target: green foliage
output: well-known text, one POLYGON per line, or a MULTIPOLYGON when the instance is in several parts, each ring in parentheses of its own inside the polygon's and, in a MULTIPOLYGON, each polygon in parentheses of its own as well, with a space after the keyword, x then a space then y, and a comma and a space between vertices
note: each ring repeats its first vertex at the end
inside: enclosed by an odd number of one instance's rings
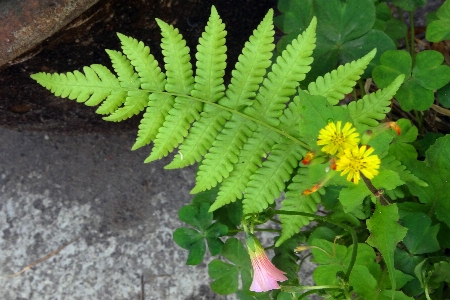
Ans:
MULTIPOLYGON (((164 64, 160 64, 142 42, 118 33, 122 51, 107 50, 115 75, 107 67, 96 64, 63 74, 33 73, 32 78, 55 94, 92 106, 99 106, 96 112, 104 116, 105 120, 118 122, 136 115, 142 116, 133 150, 152 143, 152 151, 146 163, 175 154, 167 169, 175 169, 199 163, 193 201, 179 210, 179 219, 191 226, 176 229, 173 236, 179 246, 189 251, 187 264, 196 265, 203 261, 207 247, 214 258, 208 265, 212 291, 223 295, 234 293, 241 299, 301 299, 314 292, 333 299, 442 299, 449 298, 448 281, 450 270, 445 248, 450 247, 450 184, 450 139, 447 135, 424 132, 418 111, 429 109, 434 102, 435 89, 442 105, 450 107, 450 68, 443 64, 443 56, 435 51, 413 52, 414 44, 406 38, 406 25, 392 16, 391 7, 379 0, 279 0, 278 7, 282 13, 274 21, 287 34, 278 45, 278 55, 272 59, 274 44, 273 11, 269 11, 245 44, 226 87, 224 80, 226 63, 225 26, 214 6, 191 63, 190 50, 178 29, 161 20, 156 20, 162 35, 161 45, 164 64), (351 123, 359 137, 357 146, 372 151, 380 161, 375 173, 365 172, 357 184, 336 168, 336 162, 344 153, 333 155, 323 152, 317 141, 329 125, 336 122, 351 123), (273 231, 278 234, 274 241, 274 265, 286 273, 288 279, 280 284, 280 290, 259 292, 249 291, 255 273, 249 256, 238 235, 242 231, 253 234, 260 230, 273 231), (312 274, 317 286, 304 286, 297 278, 303 262, 295 251, 309 250, 318 266, 312 274), (404 110, 416 110, 415 122, 405 119, 390 122, 394 96, 404 110), (363 80, 372 74, 376 85, 363 89, 363 80), (409 51, 392 50, 403 37, 409 51), (327 210, 326 215, 316 214, 319 203, 327 210), (276 223, 276 227, 262 228, 268 222, 276 223), (312 229, 304 227, 317 220, 312 229), (275 210, 280 203, 282 210, 275 210)), ((446 34, 442 29, 433 31, 432 22, 449 20, 447 0, 430 24, 427 34, 445 38, 446 34)), ((426 0, 397 0, 390 3, 410 12, 425 4, 426 0)))
POLYGON ((311 72, 307 75, 306 83, 314 81, 318 76, 322 76, 342 64, 346 64, 359 58, 376 48, 378 53, 366 68, 362 77, 367 78, 378 61, 381 54, 386 50, 395 49, 394 41, 384 32, 374 28, 376 17, 376 9, 373 0, 350 0, 346 1, 334 0, 280 0, 279 9, 283 14, 275 19, 275 23, 287 35, 281 39, 278 45, 278 51, 281 52, 292 39, 305 30, 305 25, 309 23, 313 16, 317 17, 318 22, 317 33, 317 50, 313 54, 314 60, 311 72))
POLYGON ((445 40, 450 39, 450 1, 446 0, 440 8, 436 12, 436 19, 429 23, 427 27, 426 34, 426 39, 431 42, 439 42, 445 40))
MULTIPOLYGON (((213 219, 213 214, 208 211, 210 206, 206 202, 202 202, 199 206, 191 205, 183 206, 178 213, 180 220, 196 228, 197 230, 190 228, 180 228, 176 229, 173 235, 175 242, 181 247, 189 251, 189 255, 186 264, 191 265, 196 265, 201 263, 206 251, 205 238, 211 255, 216 255, 221 252, 223 244, 219 237, 226 235, 229 228, 219 222, 212 223, 213 219)), ((196 197, 201 197, 201 194, 196 197)))
POLYGON ((434 90, 439 89, 446 85, 450 80, 450 68, 443 64, 444 58, 442 54, 436 51, 429 50, 421 52, 416 56, 415 65, 413 66, 410 54, 405 51, 399 50, 392 50, 384 53, 381 57, 381 65, 376 67, 373 71, 373 77, 376 84, 381 88, 385 87, 392 82, 392 80, 402 74, 404 74, 405 78, 403 83, 396 94, 396 98, 399 102, 403 110, 408 111, 413 109, 418 110, 425 110, 431 107, 434 101, 434 90))
POLYGON ((397 205, 393 204, 388 206, 377 205, 377 207, 372 217, 367 222, 367 227, 371 234, 367 241, 368 244, 378 249, 383 256, 384 261, 388 269, 393 291, 396 289, 396 285, 394 263, 394 251, 397 244, 406 236, 407 229, 398 224, 399 217, 398 214, 398 210, 397 205))
POLYGON ((238 290, 239 284, 239 274, 241 274, 242 284, 244 291, 249 289, 251 281, 251 276, 250 272, 251 268, 251 264, 249 256, 246 250, 240 241, 235 238, 229 238, 226 242, 220 254, 233 264, 229 264, 219 259, 216 259, 210 262, 208 266, 208 272, 211 278, 216 280, 211 283, 212 290, 219 294, 224 295, 234 293, 238 290))

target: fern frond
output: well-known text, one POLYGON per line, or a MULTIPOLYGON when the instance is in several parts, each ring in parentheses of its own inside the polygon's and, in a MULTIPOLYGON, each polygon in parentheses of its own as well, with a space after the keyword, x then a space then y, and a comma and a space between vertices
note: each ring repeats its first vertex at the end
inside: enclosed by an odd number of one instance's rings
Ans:
MULTIPOLYGON (((262 82, 265 70, 270 64, 271 51, 273 50, 273 37, 274 33, 272 20, 274 11, 270 10, 254 32, 246 44, 236 64, 236 69, 232 72, 233 76, 225 97, 219 100, 219 104, 227 107, 233 110, 237 110, 249 104, 250 97, 254 96, 260 82, 262 82)), ((220 132, 216 139, 216 143, 205 141, 199 142, 209 146, 211 154, 207 153, 199 171, 199 179, 208 174, 208 183, 202 187, 196 186, 192 192, 205 188, 205 186, 214 186, 224 178, 228 176, 232 169, 230 165, 230 161, 237 161, 237 156, 242 146, 242 142, 246 140, 250 134, 248 128, 256 128, 254 123, 246 119, 240 119, 246 124, 238 124, 235 122, 228 122, 227 129, 220 132), (222 143, 218 141, 231 141, 235 144, 228 145, 224 148, 217 148, 222 143), (236 126, 240 128, 232 128, 236 126)), ((218 118, 224 118, 228 121, 231 115, 226 115, 224 111, 218 118)), ((197 125, 200 129, 201 124, 197 121, 193 128, 197 125)), ((201 132, 208 130, 204 125, 201 132)), ((179 156, 175 158, 179 161, 179 156)), ((192 139, 189 135, 188 140, 192 139)))
POLYGON ((197 47, 196 60, 197 58, 196 68, 196 72, 194 88, 191 93, 191 95, 197 98, 207 100, 211 102, 215 102, 223 97, 225 88, 223 82, 223 78, 225 74, 226 60, 226 53, 225 38, 226 34, 225 27, 214 6, 211 8, 211 15, 197 47))
POLYGON ((191 193, 197 193, 213 187, 218 183, 220 183, 224 177, 228 177, 229 173, 233 170, 233 166, 238 162, 239 153, 242 147, 257 128, 256 124, 251 122, 247 122, 241 117, 235 114, 225 125, 222 131, 213 142, 212 147, 205 156, 198 170, 196 180, 197 184, 191 191, 191 193))
POLYGON ((91 106, 97 105, 111 94, 112 91, 119 92, 124 90, 120 85, 119 81, 105 66, 94 64, 89 67, 83 67, 84 74, 78 71, 70 72, 63 74, 59 74, 37 73, 30 76, 40 84, 48 89, 57 96, 70 99, 79 102, 84 102, 86 105, 91 106))
POLYGON ((140 123, 136 141, 131 150, 135 150, 148 144, 155 139, 159 129, 162 125, 169 111, 174 105, 174 97, 170 95, 166 94, 150 94, 147 108, 140 123))
POLYGON ((336 105, 339 101, 343 99, 345 95, 351 92, 356 83, 360 78, 367 66, 376 54, 376 48, 362 58, 344 65, 340 65, 337 69, 317 78, 315 82, 311 82, 308 86, 308 92, 312 95, 320 95, 326 97, 328 101, 331 105, 336 105))
MULTIPOLYGON (((288 190, 285 195, 285 199, 283 200, 281 209, 289 211, 309 213, 314 214, 318 208, 317 206, 321 201, 320 193, 318 192, 307 195, 302 195, 303 191, 310 188, 313 184, 309 178, 309 172, 308 168, 300 167, 288 187, 288 190)), ((285 215, 281 214, 280 218, 282 225, 282 232, 274 247, 277 247, 292 236, 300 231, 301 228, 309 224, 311 220, 310 218, 304 216, 292 215, 285 215)))
POLYGON ((244 110, 245 113, 255 118, 265 120, 266 123, 272 126, 277 126, 282 112, 290 98, 289 97, 295 94, 300 81, 304 79, 311 68, 309 65, 313 62, 312 52, 315 47, 315 31, 317 23, 316 17, 314 18, 306 30, 289 44, 279 57, 266 78, 264 79, 263 84, 260 88, 255 100, 252 105, 244 110))
POLYGON ((117 33, 120 40, 123 53, 124 53, 134 67, 138 74, 141 82, 141 88, 153 91, 164 91, 166 83, 165 74, 161 72, 161 70, 157 62, 152 54, 150 54, 150 48, 139 41, 133 38, 117 33))
POLYGON ((124 107, 120 107, 108 116, 103 118, 104 120, 109 121, 114 121, 118 122, 129 118, 140 113, 146 107, 148 102, 149 92, 141 90, 131 90, 127 92, 127 97, 123 106, 124 107))
POLYGON ((192 90, 194 81, 192 67, 190 60, 189 49, 186 45, 186 42, 177 29, 170 25, 159 19, 155 19, 161 30, 162 38, 161 46, 164 59, 167 79, 167 83, 164 89, 170 92, 186 95, 190 95, 192 90))
POLYGON ((290 179, 290 176, 299 163, 306 151, 301 147, 290 140, 286 139, 282 142, 274 145, 268 158, 263 163, 261 168, 260 168, 252 175, 245 191, 243 203, 244 210, 244 214, 260 212, 266 208, 278 198, 285 187, 285 182, 290 179))
POLYGON ((224 106, 235 110, 239 110, 251 104, 251 99, 254 98, 261 82, 262 82, 267 69, 271 63, 272 52, 275 46, 273 43, 274 39, 273 20, 273 11, 271 8, 264 18, 247 41, 239 57, 232 74, 231 82, 226 92, 226 97, 220 100, 219 103, 224 106))
POLYGON ((202 107, 202 103, 187 98, 179 97, 175 97, 175 103, 168 113, 162 126, 159 130, 154 141, 154 146, 150 155, 145 161, 147 163, 161 158, 166 156, 182 142, 184 138, 188 133, 188 129, 190 128, 190 124, 199 118, 199 111, 202 107))
POLYGON ((383 89, 379 90, 375 93, 368 94, 358 101, 352 102, 348 105, 348 109, 353 120, 356 126, 361 125, 366 125, 370 127, 378 126, 380 120, 384 119, 386 115, 390 110, 391 99, 399 88, 402 83, 403 83, 404 75, 400 75, 387 87, 383 89))
POLYGON ((187 137, 179 147, 179 150, 170 164, 165 166, 166 169, 172 169, 185 167, 201 160, 203 157, 211 147, 216 137, 222 129, 223 125, 230 119, 231 113, 223 110, 217 106, 209 105, 205 102, 204 107, 199 119, 192 126, 187 137))
POLYGON ((395 156, 389 154, 383 158, 382 163, 382 167, 384 167, 397 173, 402 181, 407 182, 412 182, 420 186, 426 187, 428 184, 419 178, 417 177, 408 170, 407 171, 406 166, 402 165, 400 161, 395 158, 395 156))
MULTIPOLYGON (((164 57, 167 78, 166 91, 184 95, 190 95, 194 85, 192 66, 190 62, 189 48, 186 46, 186 42, 177 29, 161 20, 155 19, 160 27, 163 36, 161 46, 164 57)), ((168 113, 154 141, 154 146, 150 155, 144 162, 150 162, 161 158, 165 156, 179 145, 187 134, 191 123, 199 118, 203 103, 192 99, 188 97, 179 96, 175 98, 175 103, 168 113)))
POLYGON ((238 199, 241 199, 252 174, 262 165, 262 160, 270 151, 278 137, 275 133, 268 133, 264 131, 262 127, 259 127, 257 132, 246 141, 239 155, 238 162, 235 166, 229 177, 225 178, 220 186, 217 198, 210 208, 211 212, 221 207, 238 199))

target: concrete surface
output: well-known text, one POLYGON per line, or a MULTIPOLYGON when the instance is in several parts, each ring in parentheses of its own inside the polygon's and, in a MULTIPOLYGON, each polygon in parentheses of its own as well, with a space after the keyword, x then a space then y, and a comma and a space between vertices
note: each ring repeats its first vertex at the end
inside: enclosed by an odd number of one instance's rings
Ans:
MULTIPOLYGON (((235 299, 231 297, 218 296, 210 290, 206 264, 195 266, 186 266, 187 252, 176 245, 172 239, 172 232, 181 225, 177 218, 178 209, 192 199, 189 192, 194 182, 194 167, 177 171, 167 171, 162 168, 169 160, 148 164, 142 163, 150 151, 149 147, 133 152, 129 150, 134 142, 135 133, 67 135, 38 132, 18 132, 0 128, 0 299, 8 300, 61 299, 140 299, 141 274, 145 281, 145 300, 156 299, 235 299), (25 267, 57 249, 76 237, 80 238, 50 258, 17 276, 12 278, 4 277, 20 271, 25 267)), ((310 265, 308 271, 302 271, 302 276, 308 276, 312 269, 310 265)))

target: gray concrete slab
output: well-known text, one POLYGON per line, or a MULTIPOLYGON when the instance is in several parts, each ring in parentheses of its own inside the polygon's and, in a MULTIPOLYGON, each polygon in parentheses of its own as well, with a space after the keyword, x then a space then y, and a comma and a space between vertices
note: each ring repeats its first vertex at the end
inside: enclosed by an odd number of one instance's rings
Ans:
POLYGON ((193 184, 193 168, 176 171, 166 171, 162 169, 167 160, 150 164, 142 164, 150 149, 133 152, 129 150, 134 140, 134 132, 115 135, 93 134, 70 136, 46 133, 18 132, 0 129, 0 275, 4 276, 15 273, 76 237, 81 237, 56 255, 14 278, 0 278, 0 299, 139 299, 141 273, 146 280, 146 299, 227 299, 223 297, 217 297, 210 291, 206 265, 191 267, 185 266, 187 252, 177 246, 172 240, 172 231, 182 224, 177 219, 177 209, 190 201, 189 191, 193 184))
MULTIPOLYGON (((186 266, 187 252, 176 245, 172 239, 172 232, 182 224, 176 216, 180 207, 190 202, 192 196, 188 191, 194 186, 194 167, 169 172, 162 167, 170 161, 164 160, 149 164, 142 163, 150 151, 149 147, 134 152, 130 150, 135 138, 135 132, 124 132, 116 134, 93 134, 71 135, 39 132, 13 131, 0 128, 0 299, 10 300, 23 299, 140 299, 141 275, 145 275, 145 300, 156 299, 234 299, 233 296, 218 296, 210 290, 206 264, 195 266, 186 266), (11 278, 7 277, 59 248, 76 237, 80 238, 56 254, 18 276, 11 278)), ((309 276, 313 267, 309 266, 307 271, 302 270, 302 276, 309 276)))

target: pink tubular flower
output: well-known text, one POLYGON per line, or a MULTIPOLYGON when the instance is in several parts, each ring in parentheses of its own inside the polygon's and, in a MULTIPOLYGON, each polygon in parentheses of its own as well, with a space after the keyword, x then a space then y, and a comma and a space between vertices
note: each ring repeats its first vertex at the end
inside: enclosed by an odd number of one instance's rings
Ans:
POLYGON ((279 287, 278 281, 282 282, 288 279, 281 270, 277 269, 272 263, 267 256, 263 248, 256 237, 250 233, 246 239, 246 243, 251 260, 253 268, 253 281, 250 287, 250 290, 256 292, 264 292, 275 289, 278 289, 279 287))

